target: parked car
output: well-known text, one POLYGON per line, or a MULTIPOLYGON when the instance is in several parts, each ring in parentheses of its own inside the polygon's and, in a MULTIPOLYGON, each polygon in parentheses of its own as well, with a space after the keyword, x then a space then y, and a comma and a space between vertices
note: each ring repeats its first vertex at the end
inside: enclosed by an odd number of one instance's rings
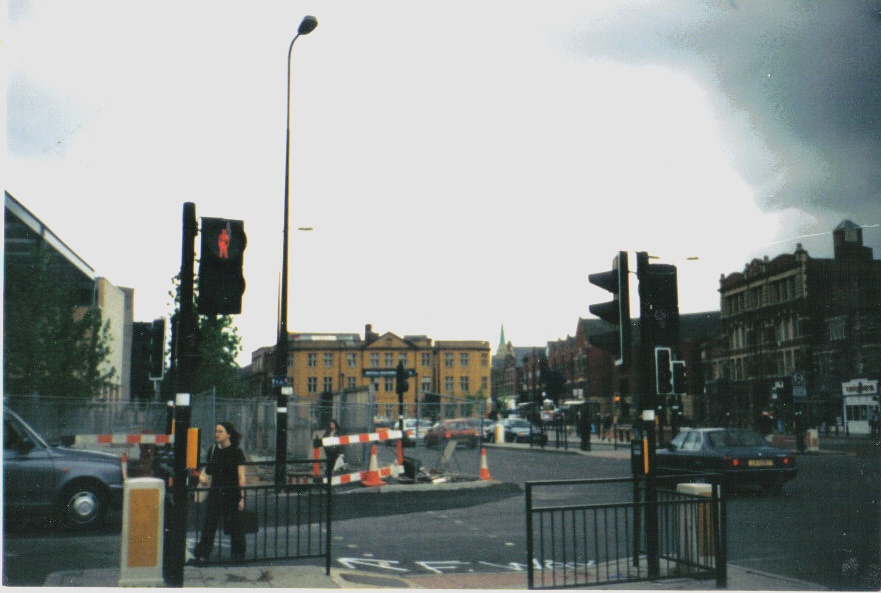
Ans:
POLYGON ((36 516, 52 513, 58 516, 66 528, 89 529, 101 524, 111 509, 122 507, 123 477, 120 457, 108 453, 51 446, 29 425, 11 409, 4 407, 3 414, 4 432, 3 461, 3 496, 4 512, 7 517, 15 517, 23 513, 36 516))
POLYGON ((796 477, 797 471, 794 456, 782 449, 773 446, 760 435, 752 430, 734 428, 699 428, 682 430, 667 447, 656 451, 656 465, 659 471, 720 472, 723 476, 724 484, 733 488, 744 486, 760 486, 771 491, 779 491, 784 483, 796 477))
MULTIPOLYGON (((547 435, 542 432, 541 428, 525 419, 521 418, 510 418, 497 422, 503 426, 505 442, 528 443, 546 445, 548 441, 547 435)), ((495 431, 493 426, 492 437, 493 441, 495 437, 495 431)))
POLYGON ((404 418, 404 435, 402 439, 403 446, 414 446, 419 440, 423 439, 432 425, 429 420, 410 418, 404 418))
POLYGON ((466 418, 459 418, 457 419, 449 419, 436 422, 425 434, 424 441, 426 447, 442 446, 448 441, 454 439, 460 444, 473 448, 477 446, 479 438, 478 431, 466 418))

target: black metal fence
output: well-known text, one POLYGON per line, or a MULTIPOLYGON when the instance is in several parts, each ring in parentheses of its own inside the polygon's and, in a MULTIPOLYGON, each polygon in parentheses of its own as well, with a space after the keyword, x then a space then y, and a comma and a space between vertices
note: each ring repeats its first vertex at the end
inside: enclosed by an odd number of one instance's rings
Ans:
MULTIPOLYGON (((727 575, 725 500, 717 476, 701 476, 708 483, 675 488, 675 481, 657 478, 654 487, 656 497, 647 496, 647 481, 643 477, 526 482, 526 493, 528 588, 569 588, 606 585, 679 577, 714 578, 718 587, 726 587, 727 575), (657 527, 652 529, 646 517, 657 517, 657 527), (649 547, 657 551, 657 558, 649 557, 649 547), (651 538, 658 546, 648 546, 651 538)), ((675 479, 684 482, 696 476, 680 477, 675 479)))
MULTIPOLYGON (((251 563, 256 561, 324 559, 326 572, 331 569, 332 490, 330 484, 322 480, 314 480, 305 470, 297 483, 279 485, 257 481, 241 488, 245 494, 245 509, 257 514, 257 532, 245 533, 245 549, 243 557, 233 556, 229 530, 222 517, 218 524, 208 560, 209 564, 241 562, 251 563)), ((195 548, 202 540, 202 532, 208 512, 209 501, 195 502, 208 494, 208 488, 194 487, 188 489, 187 547, 195 557, 195 548)), ((273 475, 273 463, 247 463, 248 473, 252 476, 273 475)), ((289 460, 289 464, 312 468, 313 460, 289 460)), ((325 465, 321 461, 321 470, 323 475, 325 465)), ((297 476, 291 476, 293 482, 297 476)))

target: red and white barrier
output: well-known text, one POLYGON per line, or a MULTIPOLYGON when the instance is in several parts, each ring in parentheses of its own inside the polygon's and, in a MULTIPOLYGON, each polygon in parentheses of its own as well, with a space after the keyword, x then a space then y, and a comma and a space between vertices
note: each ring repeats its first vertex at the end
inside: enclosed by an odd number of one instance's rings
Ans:
POLYGON ((335 437, 325 437, 321 439, 322 446, 347 445, 360 443, 399 439, 402 437, 402 432, 398 430, 381 429, 376 432, 370 433, 365 433, 350 435, 346 435, 335 437))
MULTIPOLYGON (((340 485, 352 483, 365 482, 369 480, 371 474, 371 470, 356 472, 331 477, 331 485, 340 485)), ((403 468, 394 463, 389 466, 375 470, 378 474, 380 478, 396 477, 403 473, 403 468)), ((326 478, 321 481, 326 483, 326 478)))
POLYGON ((174 441, 174 435, 157 434, 95 434, 91 435, 75 435, 73 438, 73 445, 129 445, 152 444, 172 444, 174 441))

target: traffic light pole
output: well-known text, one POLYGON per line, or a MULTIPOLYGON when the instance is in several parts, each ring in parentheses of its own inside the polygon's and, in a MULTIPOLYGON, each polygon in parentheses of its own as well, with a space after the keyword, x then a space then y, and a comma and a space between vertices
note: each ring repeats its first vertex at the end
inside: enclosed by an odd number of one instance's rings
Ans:
POLYGON ((196 352, 196 321, 194 303, 194 277, 195 239, 198 232, 195 204, 187 201, 183 206, 182 251, 180 281, 179 336, 177 340, 175 356, 178 370, 174 411, 174 429, 175 433, 172 502, 166 515, 166 532, 165 545, 169 548, 165 557, 168 561, 163 568, 165 581, 172 587, 183 587, 184 565, 186 545, 187 504, 186 436, 190 421, 190 400, 196 352))

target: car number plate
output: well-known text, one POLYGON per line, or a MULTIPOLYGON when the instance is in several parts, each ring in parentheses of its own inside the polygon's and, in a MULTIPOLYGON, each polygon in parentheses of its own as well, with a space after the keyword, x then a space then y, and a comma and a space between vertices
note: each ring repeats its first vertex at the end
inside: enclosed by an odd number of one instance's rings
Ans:
POLYGON ((773 466, 773 460, 767 459, 762 460, 758 460, 754 459, 748 461, 748 467, 766 467, 773 466))

